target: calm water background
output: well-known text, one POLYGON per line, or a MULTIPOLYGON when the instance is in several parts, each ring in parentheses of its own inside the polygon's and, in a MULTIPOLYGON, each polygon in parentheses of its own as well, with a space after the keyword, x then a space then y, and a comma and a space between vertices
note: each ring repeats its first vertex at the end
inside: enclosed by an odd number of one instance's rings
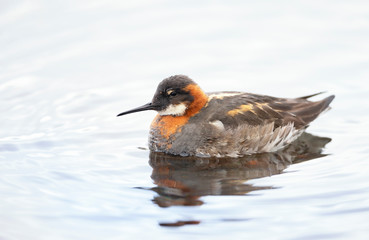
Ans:
MULTIPOLYGON (((205 238, 268 239, 367 239, 369 234, 369 132, 368 128, 369 118, 369 3, 365 1, 134 1, 20 1, 0 1, 0 239, 132 239, 136 238, 171 239, 205 238), (150 101, 159 80, 174 74, 186 74, 193 78, 205 91, 238 90, 287 97, 295 97, 322 91, 337 95, 330 111, 323 115, 309 127, 308 133, 333 139, 322 152, 328 156, 289 166, 282 174, 242 181, 237 186, 247 185, 259 190, 237 195, 204 194, 196 200, 202 202, 196 206, 182 206, 160 207, 155 200, 160 194, 160 187, 155 184, 147 146, 148 127, 155 113, 147 112, 116 118, 117 113, 150 101), (179 221, 193 223, 178 227, 165 227, 162 223, 175 223, 179 221)), ((222 186, 222 177, 217 176, 212 183, 222 186)))

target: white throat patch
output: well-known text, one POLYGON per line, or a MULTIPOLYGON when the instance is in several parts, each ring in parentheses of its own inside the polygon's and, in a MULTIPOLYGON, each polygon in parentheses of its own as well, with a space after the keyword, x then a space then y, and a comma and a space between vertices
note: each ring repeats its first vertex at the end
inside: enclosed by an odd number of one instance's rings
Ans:
POLYGON ((180 116, 184 115, 185 112, 187 108, 186 104, 182 103, 175 105, 171 104, 165 109, 161 111, 159 111, 159 114, 162 116, 169 115, 180 116))

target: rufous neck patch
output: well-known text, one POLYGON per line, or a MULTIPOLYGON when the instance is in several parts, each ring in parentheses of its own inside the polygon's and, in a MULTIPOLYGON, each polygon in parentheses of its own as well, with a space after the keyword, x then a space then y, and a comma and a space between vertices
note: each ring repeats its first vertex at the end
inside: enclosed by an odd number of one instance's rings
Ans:
POLYGON ((191 117, 199 112, 206 104, 208 100, 208 97, 202 90, 198 85, 194 84, 190 84, 184 89, 188 91, 189 91, 192 96, 194 97, 194 101, 190 104, 185 114, 186 115, 189 117, 191 117))

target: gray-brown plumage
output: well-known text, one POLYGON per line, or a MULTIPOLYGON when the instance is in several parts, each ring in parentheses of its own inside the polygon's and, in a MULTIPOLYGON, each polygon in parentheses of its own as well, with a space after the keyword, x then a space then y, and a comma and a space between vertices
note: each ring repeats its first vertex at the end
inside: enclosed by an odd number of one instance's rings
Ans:
POLYGON ((187 77, 182 75, 176 75, 162 81, 159 85, 152 102, 141 107, 120 114, 121 115, 144 110, 155 110, 159 113, 152 123, 150 131, 149 145, 151 150, 178 155, 214 156, 221 157, 227 156, 236 157, 248 154, 277 151, 294 141, 319 114, 326 110, 333 99, 333 95, 319 101, 313 102, 307 99, 318 94, 292 99, 275 97, 239 92, 220 92, 205 94, 197 84, 187 77))

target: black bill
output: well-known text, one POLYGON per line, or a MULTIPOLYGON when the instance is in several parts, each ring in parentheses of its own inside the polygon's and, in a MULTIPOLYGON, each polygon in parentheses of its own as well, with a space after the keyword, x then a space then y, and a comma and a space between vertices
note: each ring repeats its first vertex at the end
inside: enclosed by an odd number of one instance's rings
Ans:
POLYGON ((147 103, 149 104, 146 104, 142 106, 126 111, 121 113, 117 115, 117 117, 128 114, 142 111, 151 110, 155 110, 157 109, 156 106, 152 105, 152 103, 147 103))

